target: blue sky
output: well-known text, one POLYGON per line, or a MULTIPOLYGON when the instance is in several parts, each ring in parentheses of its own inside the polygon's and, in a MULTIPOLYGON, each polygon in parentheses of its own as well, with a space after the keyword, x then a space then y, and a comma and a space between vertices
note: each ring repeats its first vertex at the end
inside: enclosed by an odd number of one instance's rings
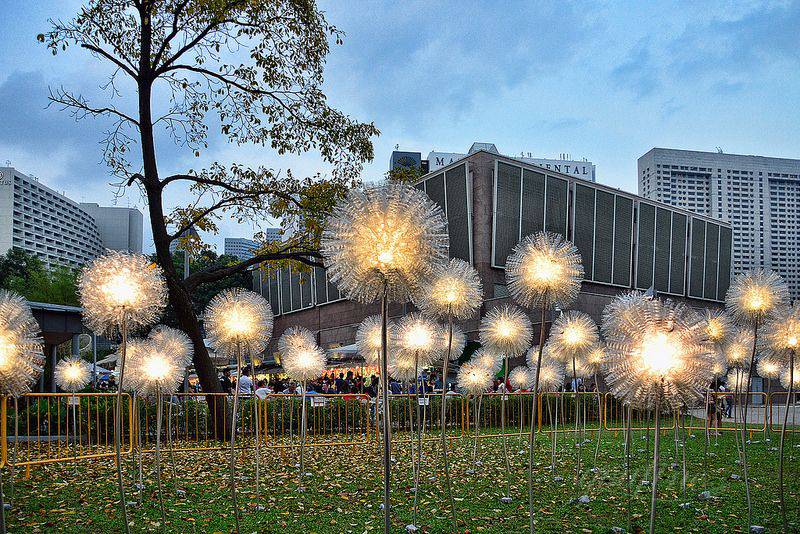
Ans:
MULTIPOLYGON (((797 39, 800 7, 797 2, 433 2, 325 2, 320 2, 330 21, 346 32, 344 45, 335 47, 328 60, 326 87, 331 103, 363 121, 373 121, 383 133, 375 141, 375 161, 365 167, 365 180, 379 179, 387 169, 390 152, 396 144, 407 150, 465 151, 473 141, 494 142, 503 153, 531 152, 544 158, 565 152, 594 161, 599 182, 636 192, 636 159, 653 146, 708 150, 800 158, 800 46, 797 39)), ((0 159, 81 201, 113 202, 110 176, 100 162, 101 125, 91 121, 75 122, 67 113, 46 107, 48 88, 62 86, 96 96, 106 72, 87 54, 75 49, 54 58, 34 38, 48 27, 47 18, 69 18, 81 2, 69 0, 0 1, 0 159)), ((180 171, 214 160, 292 169, 299 174, 326 170, 314 153, 282 158, 263 148, 233 146, 215 134, 208 151, 199 160, 166 142, 160 146, 161 172, 180 171)), ((243 236, 252 233, 252 228, 225 222, 221 234, 243 236)), ((146 209, 138 191, 130 191, 119 203, 146 209)), ((180 203, 181 191, 175 191, 167 201, 180 203)), ((208 238, 214 245, 222 243, 222 235, 208 238)))

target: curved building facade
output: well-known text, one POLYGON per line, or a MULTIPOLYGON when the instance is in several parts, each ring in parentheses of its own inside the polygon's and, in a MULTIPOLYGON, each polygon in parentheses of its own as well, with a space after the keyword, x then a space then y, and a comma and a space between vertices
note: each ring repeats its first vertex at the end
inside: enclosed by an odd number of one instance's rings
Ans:
POLYGON ((48 266, 64 266, 75 269, 103 253, 103 242, 94 218, 73 201, 11 167, 0 167, 0 253, 4 253, 11 248, 21 249, 38 257, 48 266))

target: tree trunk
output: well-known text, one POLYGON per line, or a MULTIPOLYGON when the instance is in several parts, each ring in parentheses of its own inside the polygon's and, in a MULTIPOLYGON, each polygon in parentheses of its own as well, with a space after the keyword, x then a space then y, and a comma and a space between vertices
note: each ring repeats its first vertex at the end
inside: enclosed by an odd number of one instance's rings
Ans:
MULTIPOLYGON (((198 319, 195 315, 191 305, 191 300, 181 278, 175 270, 169 248, 170 242, 163 211, 162 187, 159 178, 153 132, 152 110, 151 105, 153 75, 150 63, 152 30, 149 25, 149 17, 142 16, 142 29, 140 71, 138 86, 139 125, 143 165, 143 184, 147 196, 150 221, 158 264, 163 270, 167 284, 169 300, 172 305, 180 327, 191 339, 194 351, 193 361, 203 392, 208 393, 221 393, 222 389, 219 378, 204 343, 198 319)), ((214 436, 220 440, 225 440, 227 436, 224 413, 226 409, 226 402, 216 402, 216 397, 208 397, 209 413, 214 425, 214 436)))

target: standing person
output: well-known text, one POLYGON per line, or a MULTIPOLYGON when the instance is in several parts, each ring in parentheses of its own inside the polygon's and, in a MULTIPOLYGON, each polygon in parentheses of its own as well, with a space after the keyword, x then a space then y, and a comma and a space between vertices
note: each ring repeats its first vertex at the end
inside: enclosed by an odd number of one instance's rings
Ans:
POLYGON ((723 393, 727 392, 727 389, 724 384, 719 384, 719 391, 724 394, 719 397, 722 402, 725 415, 726 419, 731 417, 731 412, 733 405, 728 395, 723 393))
POLYGON ((221 379, 220 379, 223 391, 228 394, 231 394, 233 385, 231 377, 230 369, 225 368, 222 375, 221 379))
POLYGON ((336 393, 338 394, 342 394, 346 392, 344 390, 345 388, 344 373, 339 373, 338 377, 336 378, 335 385, 336 393))
POLYGON ((254 393, 256 397, 260 400, 264 400, 271 392, 271 391, 264 380, 258 381, 258 387, 254 393))
POLYGON ((237 383, 238 391, 240 395, 249 395, 253 393, 253 382, 249 375, 251 370, 245 368, 242 372, 242 376, 238 377, 237 383))

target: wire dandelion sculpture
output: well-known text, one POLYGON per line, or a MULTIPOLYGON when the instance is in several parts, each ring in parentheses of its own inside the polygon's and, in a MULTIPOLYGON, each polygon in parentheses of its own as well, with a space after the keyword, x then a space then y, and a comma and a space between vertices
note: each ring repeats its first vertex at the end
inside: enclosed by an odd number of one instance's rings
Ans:
POLYGON ((421 191, 405 184, 389 183, 371 187, 351 190, 345 199, 337 204, 322 235, 321 248, 331 280, 348 299, 368 303, 381 300, 381 381, 383 399, 384 493, 384 530, 388 533, 390 529, 390 481, 391 473, 390 450, 391 443, 388 396, 388 358, 387 327, 389 302, 407 303, 424 280, 428 279, 437 267, 447 262, 449 242, 446 221, 442 210, 421 191))
MULTIPOLYGON (((457 376, 457 383, 460 390, 473 398, 474 422, 474 432, 472 462, 473 465, 481 465, 476 461, 477 447, 477 441, 480 429, 480 401, 484 393, 491 385, 494 372, 480 363, 480 358, 475 358, 481 355, 476 353, 471 360, 462 365, 459 370, 457 376)), ((473 474, 475 470, 469 469, 466 474, 473 474)))
MULTIPOLYGON (((124 381, 128 333, 155 324, 166 305, 166 285, 161 269, 141 254, 130 254, 111 251, 87 264, 82 271, 78 283, 78 290, 84 313, 84 323, 96 333, 112 336, 120 333, 122 340, 118 354, 119 385, 124 381)), ((114 413, 115 449, 118 488, 125 532, 129 533, 130 529, 128 521, 125 491, 121 468, 121 447, 122 419, 121 415, 122 389, 118 386, 114 413)))
MULTIPOLYGON (((571 305, 578 296, 584 273, 579 252, 573 243, 564 239, 561 235, 547 232, 539 232, 523 239, 513 250, 506 263, 506 279, 509 292, 513 299, 523 306, 530 308, 539 308, 541 312, 540 319, 537 362, 535 368, 541 369, 542 352, 545 345, 545 324, 548 311, 555 306, 565 309, 571 305)), ((534 435, 535 428, 533 424, 537 417, 538 404, 537 400, 539 376, 535 376, 533 391, 531 427, 529 437, 528 493, 529 503, 529 526, 531 534, 535 531, 533 481, 533 463, 535 442, 534 435)))
MULTIPOLYGON (((31 385, 41 373, 44 365, 43 344, 38 323, 34 318, 25 299, 14 293, 0 289, 0 394, 16 398, 30 391, 31 385)), ((0 468, 0 531, 5 534, 6 530, 5 517, 5 503, 3 495, 2 468, 0 468)))
POLYGON ((417 529, 418 496, 419 490, 421 450, 423 434, 423 423, 425 414, 420 412, 422 401, 420 395, 420 382, 418 382, 421 370, 428 367, 442 355, 443 347, 440 337, 440 328, 435 322, 418 313, 414 312, 401 318, 398 322, 396 332, 398 358, 414 361, 414 374, 413 378, 415 399, 417 449, 416 458, 413 463, 414 481, 414 497, 413 520, 411 524, 407 526, 407 530, 412 531, 417 529))
POLYGON ((800 377, 796 364, 796 352, 800 344, 800 308, 792 306, 779 309, 775 314, 773 319, 766 323, 762 338, 762 349, 766 355, 759 361, 757 369, 760 375, 769 379, 779 378, 783 387, 787 388, 787 392, 784 416, 782 423, 779 450, 779 491, 783 528, 784 532, 788 532, 788 524, 786 515, 784 479, 784 446, 788 414, 792 397, 800 377))
MULTIPOLYGON (((740 325, 751 328, 753 336, 748 369, 754 368, 756 359, 759 328, 762 324, 773 316, 776 312, 789 304, 789 294, 788 287, 779 275, 770 270, 756 269, 736 276, 731 284, 726 296, 726 308, 740 325)), ((741 430, 743 475, 745 480, 746 497, 748 510, 748 529, 752 528, 752 509, 748 471, 746 432, 747 420, 750 401, 750 382, 748 373, 748 379, 745 390, 746 394, 742 409, 742 421, 741 430)))
POLYGON ((166 524, 166 513, 163 500, 161 438, 163 423, 163 394, 172 395, 182 383, 187 367, 191 361, 193 353, 192 343, 186 334, 177 329, 161 326, 152 331, 146 340, 137 341, 128 355, 129 377, 126 381, 126 385, 135 391, 139 397, 156 399, 156 470, 158 497, 162 523, 166 524))
POLYGON ((613 395, 633 407, 653 410, 655 414, 655 439, 650 519, 650 534, 655 531, 656 506, 660 450, 660 416, 662 412, 675 411, 702 397, 711 378, 711 373, 708 358, 710 351, 701 317, 683 305, 670 301, 652 300, 636 300, 631 306, 617 306, 611 312, 630 315, 626 319, 611 317, 610 322, 619 326, 608 331, 607 345, 609 350, 606 379, 613 395))
MULTIPOLYGON (((67 419, 66 428, 69 429, 69 422, 70 410, 72 413, 72 425, 73 439, 75 442, 73 450, 73 460, 77 463, 77 457, 79 442, 77 438, 77 411, 79 403, 78 399, 74 394, 87 386, 91 378, 91 370, 88 362, 78 356, 70 356, 59 361, 54 370, 54 377, 57 387, 73 394, 68 400, 68 406, 66 412, 67 419), (72 409, 69 410, 70 405, 72 409)), ((69 442, 69 436, 67 436, 67 442, 69 442)))
POLYGON ((572 372, 572 388, 574 397, 576 450, 576 468, 575 481, 576 491, 580 493, 580 479, 582 459, 582 448, 583 436, 578 431, 580 424, 580 396, 578 390, 579 368, 581 376, 588 376, 592 370, 587 366, 586 359, 590 351, 594 349, 599 342, 599 334, 598 327, 588 315, 582 312, 570 311, 561 315, 553 324, 550 335, 549 344, 552 348, 553 356, 561 361, 566 365, 567 373, 572 372))
POLYGON ((520 435, 523 432, 523 392, 532 388, 535 377, 529 368, 525 365, 521 365, 511 370, 508 376, 509 383, 512 390, 516 392, 519 402, 520 435))
MULTIPOLYGON (((235 387, 231 419, 229 473, 231 494, 237 534, 239 530, 239 512, 235 476, 235 446, 236 422, 240 389, 238 381, 241 376, 243 351, 252 358, 264 351, 271 337, 273 326, 273 315, 269 304, 261 295, 238 288, 224 290, 215 296, 209 303, 205 311, 205 327, 212 346, 223 356, 236 358, 237 383, 235 387)), ((256 417, 256 467, 258 472, 260 461, 260 436, 259 417, 256 417)))
POLYGON ((313 333, 302 327, 295 326, 287 330, 280 338, 278 348, 282 357, 281 362, 284 370, 290 379, 298 381, 302 384, 301 413, 301 430, 299 476, 300 477, 299 490, 304 491, 303 479, 312 475, 304 471, 304 449, 306 438, 307 416, 306 397, 308 380, 318 378, 326 369, 326 357, 324 352, 317 344, 313 333))
POLYGON ((507 390, 509 367, 509 358, 523 353, 531 343, 532 335, 532 328, 530 320, 521 309, 508 305, 505 305, 491 309, 481 322, 479 334, 481 343, 491 351, 502 354, 504 375, 501 391, 501 421, 503 449, 506 466, 506 494, 501 498, 501 502, 508 504, 512 501, 510 487, 511 470, 507 447, 507 438, 505 430, 507 390))

